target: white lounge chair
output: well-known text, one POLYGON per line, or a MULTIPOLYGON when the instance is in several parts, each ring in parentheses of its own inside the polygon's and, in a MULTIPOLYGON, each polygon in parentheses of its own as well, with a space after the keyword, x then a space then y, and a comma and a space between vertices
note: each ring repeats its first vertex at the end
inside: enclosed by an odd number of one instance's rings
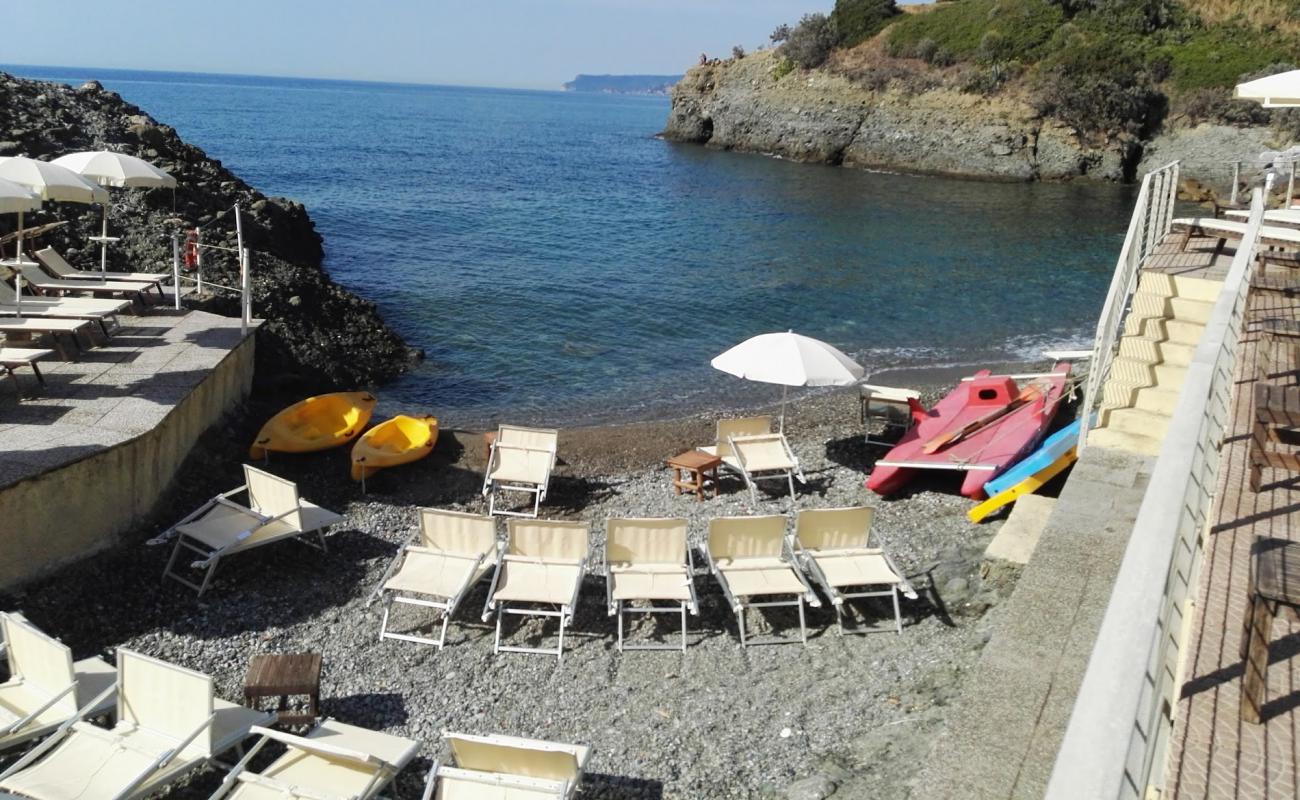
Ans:
POLYGON ((112 691, 116 684, 116 673, 112 666, 97 657, 74 662, 69 648, 41 631, 18 613, 0 613, 0 649, 8 659, 9 679, 0 685, 0 751, 8 750, 46 736, 71 720, 104 716, 114 710, 115 702, 112 691))
POLYGON ((37 362, 53 354, 54 350, 26 348, 19 348, 0 346, 0 370, 12 380, 19 396, 22 397, 22 390, 15 370, 21 367, 26 367, 31 369, 40 386, 45 387, 45 381, 37 362))
MULTIPOLYGON (((320 550, 326 550, 324 534, 326 528, 342 520, 342 516, 301 499, 295 483, 248 465, 244 465, 245 484, 215 497, 152 542, 159 543, 175 536, 176 542, 163 574, 195 590, 201 596, 209 586, 220 560, 229 556, 271 543, 315 532, 320 550), (173 569, 185 550, 199 556, 190 567, 203 570, 202 583, 195 583, 173 569), (240 505, 229 498, 247 492, 248 506, 240 505)), ((303 537, 304 543, 313 544, 303 537)))
POLYGON ((127 650, 119 649, 117 661, 117 724, 108 730, 83 721, 68 722, 0 774, 0 797, 3 793, 38 800, 127 800, 144 797, 160 791, 211 762, 217 756, 244 741, 252 727, 269 723, 275 715, 252 710, 214 698, 212 677, 127 650))
POLYGON ((127 300, 118 300, 79 298, 59 298, 55 299, 24 296, 19 307, 17 292, 0 278, 0 316, 86 320, 96 322, 107 339, 111 335, 111 329, 119 326, 118 315, 130 310, 131 302, 127 300))
MULTIPOLYGON (((1294 226, 1300 226, 1300 209, 1294 208, 1274 209, 1265 210, 1263 218, 1264 222, 1277 225, 1294 226)), ((1246 209, 1226 209, 1224 213, 1224 217, 1240 221, 1246 221, 1250 215, 1250 211, 1246 209)))
POLYGON ((228 773, 209 800, 220 800, 226 796, 234 800, 368 800, 376 797, 413 758, 420 746, 417 741, 325 719, 303 737, 255 726, 250 733, 261 737, 228 773), (249 763, 272 740, 286 747, 286 753, 258 772, 249 771, 249 763))
POLYGON ((917 594, 889 555, 880 549, 871 547, 869 539, 875 511, 871 506, 845 508, 801 510, 796 519, 795 552, 807 571, 821 587, 835 608, 839 631, 843 635, 843 605, 846 600, 865 597, 891 597, 893 605, 896 632, 901 634, 902 630, 899 596, 900 592, 910 599, 916 599, 917 594), (861 588, 856 592, 846 591, 855 587, 861 588))
POLYGON ((549 481, 557 456, 558 430, 500 425, 490 451, 482 491, 484 496, 489 497, 489 514, 536 517, 547 492, 549 481), (530 514, 495 509, 497 491, 527 492, 533 494, 534 506, 530 514))
POLYGON ((805 482, 800 465, 783 433, 771 433, 771 416, 757 416, 746 418, 719 420, 717 427, 717 444, 698 449, 717 455, 723 461, 723 466, 741 476, 750 492, 752 502, 757 503, 757 482, 763 480, 786 480, 792 499, 794 495, 794 479, 805 482))
MULTIPOLYGON (((1185 250, 1192 236, 1200 235, 1218 239, 1216 247, 1221 248, 1229 240, 1239 240, 1244 236, 1248 227, 1248 223, 1210 217, 1194 217, 1190 218, 1176 218, 1171 221, 1171 228, 1182 230, 1184 234, 1180 242, 1179 251, 1185 250)), ((1294 247, 1300 247, 1300 230, 1292 228, 1264 225, 1260 229, 1260 242, 1267 244, 1294 247)))
POLYGON ((588 527, 582 522, 511 519, 508 524, 508 537, 492 580, 483 614, 484 622, 497 613, 494 652, 540 653, 557 656, 557 660, 562 660, 565 628, 572 620, 589 554, 588 527), (501 646, 502 617, 507 614, 558 618, 559 623, 559 642, 555 649, 501 646))
MULTIPOLYGON (((792 559, 786 555, 786 517, 778 515, 764 516, 714 518, 710 522, 706 551, 710 566, 737 618, 742 647, 748 645, 745 622, 746 609, 782 606, 797 606, 800 624, 800 641, 806 645, 806 624, 804 604, 820 607, 820 601, 792 559), (755 601, 755 597, 788 597, 792 599, 755 601)), ((768 639, 754 644, 773 644, 794 641, 787 639, 768 639)))
POLYGON ((434 645, 439 649, 443 648, 449 621, 466 594, 497 565, 498 546, 495 518, 452 511, 420 508, 419 527, 395 557, 371 598, 371 602, 382 594, 386 598, 379 637, 434 645), (388 625, 393 602, 442 610, 441 633, 437 639, 388 631, 388 625))
POLYGON ((22 337, 21 341, 48 334, 50 342, 64 359, 69 358, 66 350, 58 336, 65 335, 73 342, 79 353, 82 347, 77 335, 95 322, 93 320, 67 319, 25 316, 21 318, 14 316, 5 316, 3 310, 0 310, 0 334, 5 334, 7 339, 12 341, 12 337, 22 337))
POLYGON ((36 264, 23 264, 20 268, 23 278, 24 286, 30 286, 42 293, 53 293, 59 296, 70 293, 74 296, 81 294, 88 294, 97 297, 125 297, 133 300, 138 300, 142 307, 146 305, 145 294, 149 288, 148 284, 115 280, 101 280, 97 277, 92 279, 72 279, 52 277, 36 264))
POLYGON ((423 796, 425 800, 572 800, 579 790, 592 748, 587 746, 496 735, 478 736, 444 732, 443 737, 451 752, 451 764, 434 763, 423 796))
POLYGON ((693 581, 694 565, 687 539, 687 520, 678 518, 635 519, 611 518, 607 523, 605 562, 608 614, 617 616, 618 650, 678 650, 676 645, 624 645, 624 614, 647 614, 681 613, 681 651, 686 652, 687 611, 698 616, 699 609, 693 581), (656 606, 654 601, 671 601, 675 606, 656 606), (643 606, 629 605, 635 602, 645 602, 643 606))
MULTIPOLYGON (((102 277, 99 272, 79 270, 74 267, 54 247, 47 247, 35 252, 36 259, 53 274, 63 279, 78 280, 98 280, 102 277)), ((109 271, 106 276, 111 280, 144 284, 157 290, 160 296, 164 295, 161 283, 173 277, 168 273, 150 273, 109 271)))

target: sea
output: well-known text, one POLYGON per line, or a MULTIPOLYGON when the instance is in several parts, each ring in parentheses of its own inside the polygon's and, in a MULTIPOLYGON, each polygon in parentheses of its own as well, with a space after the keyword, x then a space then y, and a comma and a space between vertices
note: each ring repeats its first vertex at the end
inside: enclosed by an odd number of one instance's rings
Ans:
POLYGON ((1086 183, 1000 183, 844 169, 666 142, 656 137, 670 112, 668 98, 636 96, 94 69, 4 66, 19 76, 78 84, 93 78, 169 126, 265 193, 304 202, 325 241, 325 267, 335 280, 377 303, 387 322, 428 357, 415 370, 379 390, 383 409, 434 413, 453 427, 490 425, 499 420, 566 425, 662 418, 777 399, 779 388, 743 381, 710 368, 710 359, 753 334, 789 330, 826 340, 856 358, 871 374, 897 367, 970 366, 1037 358, 1045 348, 1087 348, 1121 245, 1134 195, 1132 187, 1086 183))

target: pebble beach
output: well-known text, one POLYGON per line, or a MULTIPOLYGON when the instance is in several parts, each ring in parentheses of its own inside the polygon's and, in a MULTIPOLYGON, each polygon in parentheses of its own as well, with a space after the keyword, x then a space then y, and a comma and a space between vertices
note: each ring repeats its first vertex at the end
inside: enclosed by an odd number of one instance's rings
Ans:
MULTIPOLYGON (((222 562, 214 587, 201 599, 160 576, 170 548, 144 543, 211 496, 241 483, 247 441, 275 405, 252 401, 203 438, 182 469, 159 512, 123 543, 0 600, 69 643, 78 658, 130 648, 212 674, 221 697, 240 701, 247 662, 256 653, 312 651, 323 653, 322 714, 422 741, 420 758, 397 779, 397 797, 418 797, 443 730, 508 734, 590 744, 594 749, 583 796, 595 798, 738 798, 905 797, 908 782, 987 637, 987 627, 1014 581, 1014 571, 981 575, 982 552, 1001 522, 972 525, 964 517, 970 503, 944 482, 920 482, 899 498, 877 499, 862 488, 863 477, 881 451, 862 442, 856 391, 837 391, 792 404, 785 428, 808 479, 792 502, 773 482, 754 504, 740 479, 723 477, 719 495, 702 501, 673 492, 662 459, 712 439, 716 415, 561 431, 559 464, 541 517, 589 521, 593 553, 562 663, 544 655, 492 654, 493 622, 480 619, 488 583, 478 584, 453 619, 444 650, 377 638, 383 604, 369 600, 399 546, 415 528, 418 505, 486 513, 479 491, 486 452, 480 432, 444 431, 432 457, 370 479, 366 496, 347 478, 347 450, 273 458, 268 469, 298 482, 304 497, 343 514, 325 554, 289 541, 222 562), (603 563, 604 520, 615 515, 687 517, 692 544, 701 548, 709 518, 863 504, 878 506, 872 539, 891 553, 919 590, 918 600, 903 600, 903 633, 896 636, 888 603, 854 601, 849 626, 873 633, 841 636, 828 602, 808 612, 808 645, 798 645, 798 617, 792 609, 750 611, 750 634, 794 637, 795 644, 740 647, 735 619, 699 550, 695 551, 700 616, 690 618, 687 652, 617 652, 615 619, 606 614, 603 563)), ((553 646, 556 625, 508 620, 503 637, 508 643, 553 646)), ((678 617, 634 618, 629 638, 676 642, 678 617)), ((394 627, 428 634, 435 618, 404 609, 395 612, 394 627)), ((209 771, 176 790, 172 797, 206 797, 220 778, 209 771)), ((928 400, 941 392, 937 375, 909 377, 934 381, 928 400)))

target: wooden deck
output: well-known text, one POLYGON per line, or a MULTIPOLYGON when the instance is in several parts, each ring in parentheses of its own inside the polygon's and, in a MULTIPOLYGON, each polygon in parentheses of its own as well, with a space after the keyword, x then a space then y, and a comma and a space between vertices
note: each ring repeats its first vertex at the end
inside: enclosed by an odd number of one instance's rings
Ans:
POLYGON ((1274 628, 1262 725, 1241 722, 1239 708, 1243 663, 1239 648, 1245 619, 1252 543, 1260 535, 1300 541, 1300 476, 1266 469, 1259 493, 1250 491, 1248 454, 1253 416, 1252 395, 1258 369, 1263 366, 1272 382, 1293 384, 1297 381, 1290 343, 1300 344, 1300 338, 1267 337, 1260 332, 1266 319, 1300 320, 1300 301, 1274 292, 1253 292, 1237 367, 1233 417, 1223 449, 1211 529, 1207 535, 1202 566, 1167 768, 1165 797, 1214 800, 1230 798, 1300 798, 1300 627, 1281 618, 1274 628))

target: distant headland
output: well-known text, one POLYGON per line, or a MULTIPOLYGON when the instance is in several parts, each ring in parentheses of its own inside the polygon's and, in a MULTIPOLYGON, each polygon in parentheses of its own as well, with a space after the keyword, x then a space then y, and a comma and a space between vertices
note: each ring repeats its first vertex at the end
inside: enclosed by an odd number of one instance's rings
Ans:
POLYGON ((636 94, 667 95, 684 76, 680 75, 593 75, 579 74, 574 80, 564 83, 563 87, 566 91, 611 93, 618 94, 636 94))

